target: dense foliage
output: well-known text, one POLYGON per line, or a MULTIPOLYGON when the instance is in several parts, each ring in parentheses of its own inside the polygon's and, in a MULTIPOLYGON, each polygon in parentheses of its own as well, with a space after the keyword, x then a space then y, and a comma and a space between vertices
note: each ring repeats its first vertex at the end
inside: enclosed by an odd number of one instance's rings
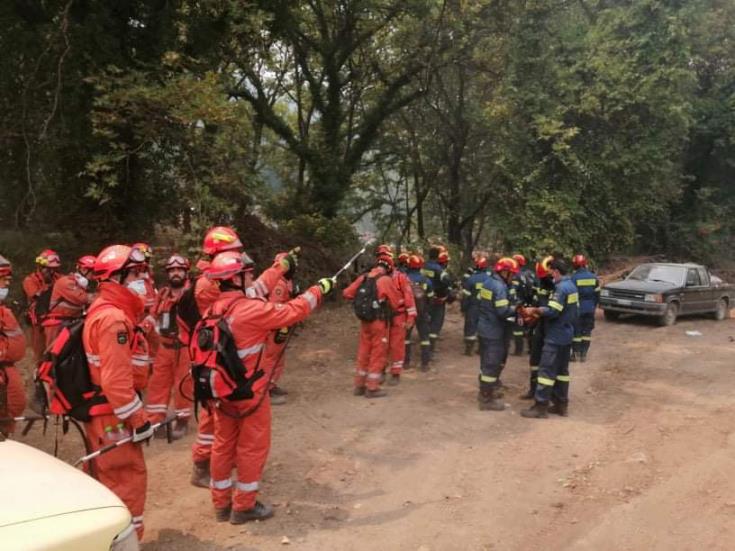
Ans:
POLYGON ((211 222, 237 223, 253 212, 286 231, 333 246, 349 236, 351 224, 405 244, 438 237, 467 252, 477 246, 538 254, 549 250, 582 251, 600 258, 614 253, 657 252, 711 262, 729 258, 733 253, 735 153, 735 4, 727 0, 120 0, 13 0, 0 4, 0 222, 19 233, 56 234, 95 245, 113 237, 134 239, 163 227, 194 235, 211 222))

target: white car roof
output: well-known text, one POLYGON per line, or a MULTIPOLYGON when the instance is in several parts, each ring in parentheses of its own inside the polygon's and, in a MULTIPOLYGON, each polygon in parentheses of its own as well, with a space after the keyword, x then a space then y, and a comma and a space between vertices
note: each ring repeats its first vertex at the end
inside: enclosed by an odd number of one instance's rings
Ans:
POLYGON ((2 491, 0 502, 0 527, 50 516, 106 507, 125 507, 118 497, 107 488, 83 472, 37 449, 12 440, 0 441, 0 487, 2 491))

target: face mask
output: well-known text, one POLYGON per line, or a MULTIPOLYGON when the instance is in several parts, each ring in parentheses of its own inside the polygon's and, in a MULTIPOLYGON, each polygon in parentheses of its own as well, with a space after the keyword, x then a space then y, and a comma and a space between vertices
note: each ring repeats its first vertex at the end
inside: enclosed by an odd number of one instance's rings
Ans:
POLYGON ((83 289, 87 289, 87 288, 89 284, 89 280, 85 277, 79 273, 75 273, 74 276, 77 284, 83 289))
POLYGON ((146 295, 146 291, 145 280, 140 279, 129 282, 126 287, 138 295, 142 296, 146 295))
POLYGON ((0 302, 4 301, 7 297, 9 292, 9 288, 3 288, 1 289, 0 290, 0 302))

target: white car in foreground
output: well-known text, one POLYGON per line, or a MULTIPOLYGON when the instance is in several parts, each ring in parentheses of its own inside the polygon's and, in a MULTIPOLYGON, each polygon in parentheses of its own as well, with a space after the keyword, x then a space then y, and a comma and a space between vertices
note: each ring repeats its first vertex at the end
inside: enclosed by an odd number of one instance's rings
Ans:
POLYGON ((129 511, 117 496, 104 486, 81 471, 39 450, 16 441, 4 440, 0 437, 0 548, 4 550, 21 551, 39 550, 50 551, 137 551, 139 547, 129 511))

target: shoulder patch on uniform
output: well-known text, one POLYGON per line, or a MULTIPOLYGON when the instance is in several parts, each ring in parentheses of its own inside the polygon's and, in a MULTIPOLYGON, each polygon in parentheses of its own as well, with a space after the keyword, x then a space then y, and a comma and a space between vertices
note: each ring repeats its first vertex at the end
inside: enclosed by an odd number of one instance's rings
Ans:
POLYGON ((126 331, 118 331, 117 334, 117 342, 122 345, 127 344, 128 342, 128 332, 126 331))

